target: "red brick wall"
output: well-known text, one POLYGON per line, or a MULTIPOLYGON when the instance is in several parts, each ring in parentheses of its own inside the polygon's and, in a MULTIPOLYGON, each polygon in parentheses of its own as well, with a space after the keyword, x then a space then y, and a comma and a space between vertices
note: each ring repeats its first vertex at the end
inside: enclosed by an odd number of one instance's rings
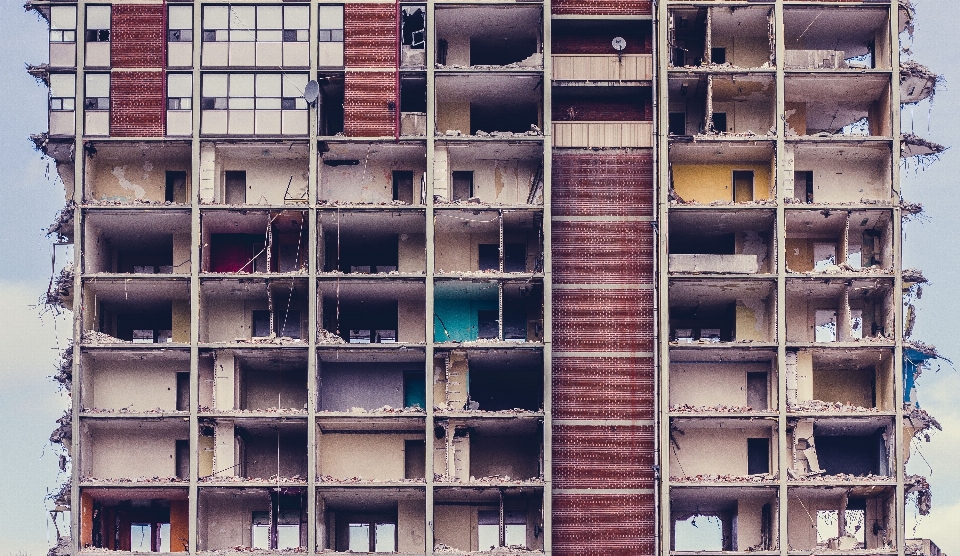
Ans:
POLYGON ((158 68, 164 66, 164 5, 138 5, 116 4, 112 6, 111 25, 111 65, 115 68, 158 68))
POLYGON ((554 153, 552 184, 552 212, 554 216, 649 216, 653 214, 653 192, 652 151, 644 150, 629 154, 623 153, 612 156, 600 156, 596 154, 568 154, 554 153))
POLYGON ((554 358, 553 369, 553 419, 625 419, 632 420, 653 418, 654 404, 654 375, 653 358, 614 357, 590 358, 580 357, 554 358))
POLYGON ((553 331, 554 349, 558 351, 631 351, 650 352, 653 348, 653 290, 634 290, 556 289, 553 294, 553 331))
POLYGON ((582 283, 586 275, 593 284, 637 283, 653 284, 653 262, 654 234, 649 222, 554 222, 552 231, 554 284, 582 283))
POLYGON ((346 68, 365 67, 391 68, 396 66, 397 48, 396 42, 397 34, 396 6, 392 4, 371 4, 349 3, 344 5, 344 46, 345 64, 346 68))
POLYGON ((644 489, 653 486, 654 444, 655 429, 653 425, 640 426, 553 426, 553 487, 560 489, 644 489))
POLYGON ((656 531, 654 494, 636 494, 632 495, 553 495, 553 551, 554 555, 599 556, 641 556, 653 554, 656 531))
POLYGON ((627 45, 622 54, 652 54, 652 22, 646 21, 612 22, 606 23, 602 29, 578 30, 566 28, 554 22, 552 32, 552 54, 616 54, 611 42, 613 37, 620 36, 626 40, 627 45))
POLYGON ((646 94, 635 100, 609 99, 600 100, 572 98, 559 98, 555 96, 552 105, 553 121, 652 121, 652 101, 649 88, 641 88, 646 94))
POLYGON ((111 112, 110 135, 120 137, 143 137, 164 135, 164 107, 165 101, 163 73, 158 71, 126 71, 111 73, 111 112))
POLYGON ((557 15, 652 15, 651 0, 553 0, 552 5, 552 14, 557 15))
POLYGON ((353 72, 347 71, 345 75, 344 126, 344 134, 351 137, 370 137, 393 136, 395 132, 396 105, 391 109, 390 104, 396 102, 396 81, 394 72, 353 72))

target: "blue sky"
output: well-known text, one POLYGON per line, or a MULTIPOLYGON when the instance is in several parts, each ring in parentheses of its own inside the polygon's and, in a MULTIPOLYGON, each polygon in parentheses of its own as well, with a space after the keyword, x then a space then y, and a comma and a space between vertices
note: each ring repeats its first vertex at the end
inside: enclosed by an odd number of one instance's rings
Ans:
MULTIPOLYGON (((32 147, 28 135, 46 130, 46 89, 23 71, 23 62, 38 63, 46 60, 46 25, 32 13, 24 13, 21 0, 0 0, 0 135, 0 262, 0 448, 0 556, 9 556, 22 551, 31 556, 44 554, 55 536, 44 503, 44 495, 58 486, 61 479, 55 451, 46 440, 68 401, 49 378, 70 335, 70 322, 41 316, 35 305, 49 281, 51 245, 44 232, 64 202, 62 186, 55 178, 56 171, 32 147)), ((913 58, 947 77, 946 87, 941 87, 931 107, 926 103, 904 110, 904 129, 954 148, 946 152, 937 163, 924 170, 911 169, 904 172, 903 193, 907 199, 924 204, 925 217, 905 225, 904 266, 921 268, 931 283, 920 300, 914 337, 938 346, 942 354, 960 363, 960 349, 955 336, 960 330, 960 295, 953 291, 960 273, 960 200, 960 73, 955 62, 960 49, 955 0, 916 0, 918 15, 916 37, 912 46, 913 58)), ((920 404, 938 418, 945 428, 912 457, 907 471, 928 475, 934 491, 934 511, 909 528, 906 535, 930 537, 947 553, 960 554, 960 451, 960 373, 945 365, 940 371, 925 373, 918 383, 920 404)))

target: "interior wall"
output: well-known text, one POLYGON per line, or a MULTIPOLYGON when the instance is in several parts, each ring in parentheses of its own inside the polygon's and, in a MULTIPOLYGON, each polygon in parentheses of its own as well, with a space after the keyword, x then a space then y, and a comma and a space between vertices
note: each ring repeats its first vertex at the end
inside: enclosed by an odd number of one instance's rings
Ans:
POLYGON ((410 298, 402 298, 398 300, 398 342, 405 343, 423 343, 425 340, 425 327, 424 300, 420 298, 408 299, 410 298))
POLYGON ((284 205, 285 195, 293 199, 306 199, 308 186, 308 169, 306 160, 296 160, 259 157, 251 157, 236 158, 223 156, 218 154, 218 171, 219 185, 217 189, 216 202, 225 203, 223 187, 226 171, 246 171, 246 204, 284 205))
POLYGON ((237 339, 249 340, 252 336, 252 311, 269 309, 265 293, 263 301, 253 300, 204 297, 201 301, 201 307, 205 309, 201 317, 201 342, 232 342, 237 339))
MULTIPOLYGON (((709 474, 720 475, 746 476, 748 471, 747 438, 771 438, 771 433, 769 429, 751 428, 682 428, 682 434, 676 431, 671 432, 671 437, 675 444, 670 456, 670 476, 692 476, 709 474)), ((776 454, 776 439, 771 439, 770 452, 776 454)))
POLYGON ((524 159, 482 159, 472 158, 460 161, 458 156, 459 150, 453 150, 451 154, 451 160, 447 174, 447 181, 452 183, 452 171, 473 171, 474 196, 480 198, 482 202, 493 204, 526 204, 532 179, 539 166, 539 161, 524 159))
POLYGON ((307 391, 306 370, 276 369, 267 371, 245 371, 244 376, 244 409, 248 410, 271 409, 269 408, 306 409, 307 391))
POLYGON ((225 549, 237 546, 252 546, 252 514, 256 511, 270 511, 270 499, 265 495, 261 498, 255 498, 247 496, 233 496, 204 497, 201 493, 200 504, 200 521, 198 545, 198 549, 203 550, 225 549))
POLYGON ((86 187, 88 199, 94 200, 117 201, 128 203, 137 200, 160 202, 165 201, 166 181, 166 171, 185 171, 187 175, 187 196, 189 200, 190 182, 190 168, 188 160, 181 164, 171 161, 143 159, 135 162, 127 158, 109 158, 102 155, 87 157, 86 187))
POLYGON ((382 363, 366 365, 324 362, 322 369, 322 377, 319 385, 321 411, 348 411, 353 407, 361 407, 369 410, 388 405, 395 408, 403 407, 403 371, 408 370, 422 370, 422 363, 382 363))
POLYGON ((477 508, 472 506, 436 505, 434 511, 435 524, 434 537, 436 543, 441 543, 459 550, 470 551, 477 550, 478 539, 477 526, 477 508))
MULTIPOLYGON (((393 171, 413 171, 414 188, 416 192, 424 174, 423 168, 411 166, 411 160, 366 158, 356 165, 329 166, 319 162, 318 196, 320 200, 333 201, 344 203, 366 204, 389 203, 393 202, 393 171)), ((419 204, 419 195, 414 195, 415 204, 419 204)))
POLYGON ((421 273, 425 272, 426 266, 426 241, 425 234, 419 234, 403 233, 399 235, 398 250, 398 271, 402 273, 421 273))
POLYGON ((359 434, 333 433, 326 433, 317 435, 318 473, 322 476, 326 475, 338 479, 348 479, 356 476, 366 480, 387 481, 403 479, 405 475, 404 464, 404 441, 409 440, 423 440, 423 434, 413 433, 359 434))
POLYGON ((397 547, 399 553, 420 553, 425 551, 425 508, 423 500, 398 500, 397 529, 398 542, 397 547))
MULTIPOLYGON (((696 363, 676 362, 671 364, 670 373, 670 405, 685 404, 712 407, 720 405, 735 406, 747 405, 747 387, 746 380, 748 372, 768 372, 768 385, 776 385, 776 377, 770 363, 762 362, 740 363, 696 363)), ((767 387, 770 397, 769 406, 773 408, 777 406, 776 397, 777 389, 767 387)))
POLYGON ((90 451, 81 463, 82 475, 103 479, 112 479, 146 477, 176 477, 175 444, 176 434, 168 428, 132 427, 122 432, 115 430, 92 430, 83 441, 90 451))
POLYGON ((745 163, 732 165, 726 164, 712 164, 708 165, 690 164, 671 164, 673 186, 677 194, 686 202, 710 203, 715 201, 726 202, 733 202, 733 171, 738 170, 754 171, 754 200, 769 200, 772 191, 771 174, 770 166, 766 163, 745 163))
POLYGON ((141 360, 134 362, 107 362, 85 366, 85 378, 92 381, 82 390, 83 406, 89 408, 116 410, 125 409, 135 412, 152 410, 158 408, 168 411, 175 411, 177 394, 176 371, 189 372, 189 366, 181 362, 174 363, 162 361, 141 360))
POLYGON ((813 397, 818 400, 829 402, 839 402, 857 406, 870 408, 874 407, 873 394, 874 390, 873 385, 875 378, 875 372, 871 369, 831 369, 815 371, 813 379, 813 397))
POLYGON ((534 435, 514 436, 485 436, 478 434, 472 434, 470 438, 470 450, 469 475, 475 477, 485 477, 495 475, 505 476, 514 479, 527 479, 539 477, 540 472, 539 458, 541 442, 540 438, 534 435))

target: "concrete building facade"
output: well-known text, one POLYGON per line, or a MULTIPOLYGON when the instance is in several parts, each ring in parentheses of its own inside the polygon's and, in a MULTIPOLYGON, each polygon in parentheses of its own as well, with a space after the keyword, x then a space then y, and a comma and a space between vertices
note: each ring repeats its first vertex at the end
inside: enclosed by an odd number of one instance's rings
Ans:
POLYGON ((943 147, 900 132, 900 106, 932 96, 939 78, 921 65, 901 59, 900 34, 912 32, 912 7, 905 1, 556 0, 387 2, 110 0, 28 2, 50 27, 49 62, 28 70, 50 87, 49 130, 33 140, 56 164, 68 201, 49 232, 74 255, 46 293, 50 305, 73 311, 73 341, 58 376, 74 402, 51 439, 63 447, 72 477, 56 500, 72 531, 55 552, 529 553, 615 555, 717 553, 901 555, 938 552, 932 542, 905 539, 905 504, 929 510, 929 487, 904 471, 913 438, 937 423, 914 403, 914 378, 936 350, 909 341, 910 300, 923 275, 901 270, 901 221, 918 211, 898 194, 902 158, 935 156, 943 147), (691 535, 697 519, 717 532, 707 539, 691 535))

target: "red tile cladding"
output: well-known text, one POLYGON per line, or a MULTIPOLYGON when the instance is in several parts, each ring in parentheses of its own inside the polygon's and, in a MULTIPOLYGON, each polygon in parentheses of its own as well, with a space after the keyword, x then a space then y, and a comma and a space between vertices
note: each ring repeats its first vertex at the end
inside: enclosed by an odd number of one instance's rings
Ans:
POLYGON ((655 516, 654 494, 626 495, 576 495, 558 494, 553 496, 553 555, 558 556, 653 556, 657 531, 655 516))
POLYGON ((652 419, 654 412, 654 366, 652 358, 580 358, 554 357, 552 364, 553 388, 553 419, 652 419))
POLYGON ((344 134, 349 137, 376 137, 391 136, 395 135, 396 81, 394 72, 349 72, 345 72, 344 134))
POLYGON ((553 0, 552 5, 552 15, 652 15, 652 0, 553 0))
POLYGON ((655 485, 653 475, 655 433, 656 429, 653 425, 633 426, 577 426, 553 425, 553 487, 560 489, 653 489, 655 485))
POLYGON ((165 38, 164 21, 164 5, 147 5, 113 4, 111 12, 111 65, 115 68, 158 68, 164 66, 164 42, 165 38))
POLYGON ((554 152, 552 170, 552 212, 554 216, 584 216, 605 215, 628 216, 653 216, 653 174, 652 149, 622 153, 605 155, 589 153, 572 153, 554 152))
POLYGON ((163 73, 156 71, 127 71, 111 73, 111 94, 110 135, 117 137, 151 137, 164 135, 164 107, 165 101, 163 73))
POLYGON ((553 351, 593 351, 650 352, 653 348, 653 290, 582 290, 554 289, 553 294, 553 351))
POLYGON ((375 3, 349 3, 344 5, 344 45, 345 67, 350 68, 354 67, 375 68, 395 68, 397 53, 397 17, 395 4, 375 3))
POLYGON ((552 224, 552 247, 554 284, 589 283, 634 283, 653 284, 654 235, 650 222, 577 222, 559 221, 552 224))

